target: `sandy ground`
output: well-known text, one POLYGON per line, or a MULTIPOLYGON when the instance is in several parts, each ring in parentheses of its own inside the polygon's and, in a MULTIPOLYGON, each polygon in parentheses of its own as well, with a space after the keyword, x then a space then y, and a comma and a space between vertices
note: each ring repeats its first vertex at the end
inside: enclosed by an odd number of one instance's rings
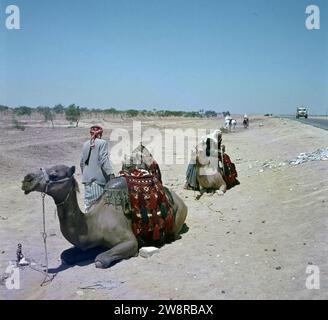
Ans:
MULTIPOLYGON (((187 223, 189 230, 178 240, 161 248, 159 253, 147 259, 138 256, 121 262, 106 270, 95 269, 93 262, 58 271, 60 253, 71 246, 61 234, 53 200, 46 197, 49 264, 52 272, 58 273, 50 284, 40 287, 43 275, 28 267, 20 269, 20 290, 7 290, 3 280, 0 286, 0 299, 328 299, 328 253, 327 219, 328 161, 318 161, 291 167, 286 163, 302 152, 308 152, 327 146, 328 132, 286 119, 263 118, 252 122, 248 130, 238 127, 236 132, 224 134, 223 139, 227 152, 236 164, 241 184, 227 192, 224 196, 206 195, 197 201, 195 192, 183 190, 187 160, 182 165, 162 165, 163 182, 183 198, 188 207, 187 223), (320 267, 320 290, 307 290, 305 284, 307 276, 306 269, 310 263, 320 267), (95 289, 81 289, 100 282, 104 287, 95 289), (265 162, 270 164, 264 167, 265 162)), ((80 128, 54 128, 37 126, 27 127, 25 131, 1 128, 0 151, 0 274, 4 275, 9 260, 14 260, 18 242, 23 244, 23 253, 38 264, 45 260, 41 235, 42 227, 41 195, 35 192, 25 196, 21 190, 21 182, 25 174, 40 167, 55 164, 78 165, 82 143, 88 136, 88 122, 83 121, 80 128)), ((218 122, 213 120, 183 120, 143 121, 142 126, 161 128, 218 128, 218 122)), ((119 119, 115 121, 101 121, 106 128, 124 127, 131 128, 131 121, 126 121, 122 124, 119 119)), ((77 170, 76 179, 81 182, 80 170, 77 170)), ((110 138, 107 130, 104 138, 110 138)), ((79 197, 81 203, 83 187, 79 197)))

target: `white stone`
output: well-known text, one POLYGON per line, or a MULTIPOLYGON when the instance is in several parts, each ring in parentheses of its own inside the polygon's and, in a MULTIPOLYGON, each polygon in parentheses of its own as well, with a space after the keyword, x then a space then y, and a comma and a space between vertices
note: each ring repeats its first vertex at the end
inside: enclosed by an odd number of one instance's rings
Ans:
POLYGON ((139 251, 140 256, 141 256, 145 258, 147 258, 153 255, 154 254, 159 252, 159 249, 155 247, 142 247, 139 251))
POLYGON ((20 261, 19 264, 21 266, 25 266, 29 265, 29 263, 25 258, 24 256, 20 261))

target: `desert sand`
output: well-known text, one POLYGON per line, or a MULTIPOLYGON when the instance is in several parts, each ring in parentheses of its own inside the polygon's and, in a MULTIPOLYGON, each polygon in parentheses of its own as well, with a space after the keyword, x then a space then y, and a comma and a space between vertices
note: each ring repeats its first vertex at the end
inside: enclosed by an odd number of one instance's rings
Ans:
MULTIPOLYGON (((36 123, 23 131, 1 127, 0 152, 0 272, 2 279, 0 287, 0 299, 222 299, 328 299, 328 248, 327 217, 328 161, 314 161, 291 167, 288 162, 302 152, 311 152, 327 146, 328 132, 286 119, 259 117, 251 120, 249 130, 238 126, 235 132, 223 134, 223 140, 227 152, 236 166, 241 184, 227 191, 225 195, 205 195, 197 201, 196 192, 183 189, 188 159, 181 165, 161 165, 164 184, 178 193, 188 206, 187 230, 178 240, 161 248, 158 253, 147 259, 140 256, 123 261, 108 269, 96 269, 92 262, 59 270, 61 252, 71 246, 61 234, 53 200, 46 196, 46 201, 49 266, 51 272, 57 273, 51 283, 40 287, 44 275, 28 267, 20 268, 20 290, 8 290, 5 285, 5 271, 9 261, 16 259, 17 244, 22 242, 24 255, 35 262, 37 266, 44 262, 44 249, 41 235, 42 227, 41 194, 34 192, 26 196, 21 189, 21 181, 26 174, 40 167, 58 164, 75 165, 77 169, 76 178, 81 183, 79 163, 82 144, 88 137, 88 128, 92 121, 84 119, 80 124, 80 128, 68 128, 65 123, 52 129, 49 124, 36 123), (306 267, 312 264, 320 268, 320 290, 310 290, 306 288, 306 267)), ((142 120, 143 127, 170 128, 201 128, 216 129, 222 125, 222 120, 200 119, 142 120)), ((131 120, 123 122, 117 120, 96 121, 105 127, 104 139, 110 139, 110 129, 120 127, 131 128, 131 120)), ((80 183, 79 200, 82 206, 83 187, 80 183)), ((120 168, 116 165, 116 173, 120 168)))

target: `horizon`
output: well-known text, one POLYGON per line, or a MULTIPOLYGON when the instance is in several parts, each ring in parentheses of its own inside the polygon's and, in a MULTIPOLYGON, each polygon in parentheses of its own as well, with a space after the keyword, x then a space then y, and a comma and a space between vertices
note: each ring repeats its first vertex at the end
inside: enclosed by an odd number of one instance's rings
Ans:
POLYGON ((120 110, 159 110, 197 112, 201 109, 219 112, 228 111, 233 114, 293 114, 297 106, 304 105, 315 115, 326 115, 328 108, 328 31, 326 22, 328 13, 327 1, 318 0, 315 4, 320 8, 320 30, 307 30, 305 24, 307 16, 305 11, 310 2, 305 0, 271 1, 237 0, 227 3, 221 1, 207 0, 155 1, 143 0, 110 1, 100 0, 95 4, 89 0, 81 2, 76 0, 55 2, 35 0, 27 2, 20 0, 0 0, 0 37, 2 45, 0 49, 0 104, 14 107, 25 106, 54 106, 60 103, 66 106, 73 103, 81 107, 102 109, 113 108, 120 110), (8 30, 5 26, 5 8, 12 3, 20 8, 21 30, 8 30))

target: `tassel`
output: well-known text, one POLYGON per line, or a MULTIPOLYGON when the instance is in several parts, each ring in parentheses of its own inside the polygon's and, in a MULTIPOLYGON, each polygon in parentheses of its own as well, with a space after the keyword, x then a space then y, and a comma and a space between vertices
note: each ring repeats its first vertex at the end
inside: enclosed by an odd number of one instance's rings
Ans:
POLYGON ((167 211, 165 203, 161 203, 160 209, 161 213, 161 216, 164 220, 167 216, 167 211))
POLYGON ((138 195, 136 192, 135 194, 131 193, 130 199, 131 205, 133 208, 137 208, 139 203, 138 195))
POLYGON ((152 192, 150 195, 149 205, 149 209, 153 210, 157 208, 157 201, 158 197, 156 193, 152 192))
POLYGON ((161 202, 166 203, 167 199, 164 191, 162 189, 160 192, 161 200, 161 202))
POLYGON ((158 224, 156 224, 153 231, 153 239, 154 241, 159 240, 160 236, 160 232, 158 224))
POLYGON ((166 233, 171 233, 173 228, 173 215, 171 214, 167 216, 165 220, 165 229, 166 233))
POLYGON ((147 224, 143 224, 143 232, 144 236, 148 237, 149 229, 149 225, 147 224))
POLYGON ((137 236, 137 227, 136 223, 133 223, 132 226, 132 230, 135 236, 137 236))
POLYGON ((144 207, 142 207, 141 210, 141 215, 142 223, 144 224, 148 224, 149 220, 148 217, 148 212, 146 208, 144 207))

